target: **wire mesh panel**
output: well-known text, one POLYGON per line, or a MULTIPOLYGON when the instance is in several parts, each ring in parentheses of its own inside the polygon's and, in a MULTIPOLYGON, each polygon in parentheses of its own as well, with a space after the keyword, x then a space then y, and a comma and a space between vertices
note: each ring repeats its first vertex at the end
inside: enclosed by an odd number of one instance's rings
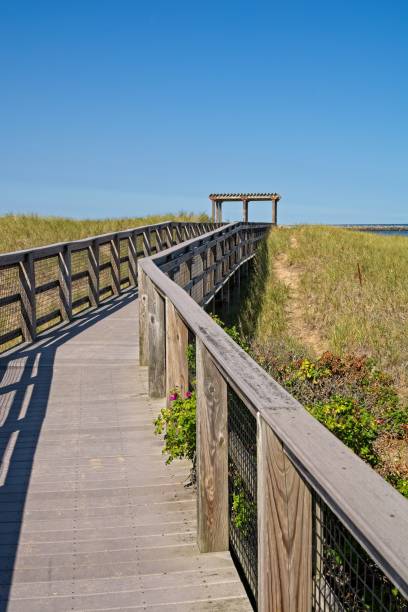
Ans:
POLYGON ((257 595, 258 566, 257 561, 257 421, 242 401, 230 387, 228 387, 228 449, 229 471, 228 477, 229 497, 229 522, 230 548, 240 568, 253 602, 256 603, 257 595))
POLYGON ((21 333, 19 333, 20 327, 20 315, 21 311, 20 298, 19 265, 0 268, 0 302, 4 299, 7 303, 0 305, 0 352, 3 352, 22 342, 23 338, 21 333), (12 340, 9 336, 15 331, 16 335, 12 340), (16 301, 10 301, 15 297, 16 301), (5 341, 1 341, 2 336, 5 341))
POLYGON ((408 612, 408 603, 335 515, 317 494, 313 492, 313 610, 317 612, 338 612, 342 611, 353 612, 408 612))
POLYGON ((138 234, 136 237, 136 249, 137 257, 140 258, 144 257, 143 238, 143 234, 138 234))
POLYGON ((99 250, 99 260, 100 270, 99 281, 100 299, 101 301, 109 297, 113 294, 113 279, 112 275, 111 252, 111 247, 110 242, 100 245, 99 250))
POLYGON ((60 309, 59 269, 59 260, 58 255, 48 257, 34 261, 34 266, 36 293, 36 306, 37 332, 43 331, 62 321, 60 309))
POLYGON ((73 310, 74 314, 79 312, 89 307, 90 306, 89 289, 89 260, 88 249, 71 252, 71 267, 73 279, 72 280, 72 294, 73 310), (81 275, 81 278, 75 278, 75 275, 81 275))
POLYGON ((119 257, 120 255, 120 283, 122 288, 126 288, 130 285, 129 274, 129 243, 128 238, 120 239, 119 257))
MULTIPOLYGON (((203 271, 203 260, 201 255, 196 255, 192 257, 191 272, 192 278, 199 276, 203 271)), ((193 285, 191 292, 191 296, 196 302, 200 303, 203 297, 204 293, 203 282, 203 278, 197 282, 197 283, 193 285)))
POLYGON ((177 271, 174 272, 173 279, 178 285, 184 288, 188 283, 190 280, 190 268, 188 263, 186 262, 182 262, 179 267, 177 271))

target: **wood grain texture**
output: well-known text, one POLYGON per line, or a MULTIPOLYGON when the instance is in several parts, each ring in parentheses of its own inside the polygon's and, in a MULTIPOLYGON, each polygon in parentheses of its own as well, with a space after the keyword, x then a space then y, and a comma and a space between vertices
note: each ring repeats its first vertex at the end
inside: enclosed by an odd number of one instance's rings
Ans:
POLYGON ((20 322, 20 326, 22 330, 24 340, 27 342, 31 342, 35 340, 37 334, 36 330, 37 326, 36 311, 35 280, 34 262, 32 257, 29 253, 19 265, 20 295, 21 311, 20 322))
POLYGON ((138 264, 138 292, 139 298, 138 302, 139 306, 139 364, 142 366, 147 366, 149 357, 148 344, 148 340, 149 336, 148 331, 148 318, 147 285, 146 275, 138 264))
POLYGON ((168 397, 170 392, 177 387, 183 396, 188 389, 188 364, 187 359, 188 337, 188 328, 178 314, 170 300, 166 299, 166 396, 168 397))
POLYGON ((61 316, 63 320, 72 320, 72 281, 71 258, 71 253, 68 247, 64 247, 64 249, 60 252, 58 257, 59 265, 59 296, 61 316))
POLYGON ((118 296, 121 292, 120 271, 120 237, 116 235, 110 242, 111 256, 112 283, 112 289, 114 294, 118 296))
POLYGON ((129 268, 129 282, 131 286, 137 286, 137 235, 135 231, 131 236, 128 237, 128 246, 129 268))
POLYGON ((198 545, 201 552, 212 552, 228 550, 228 455, 227 402, 227 385, 202 342, 198 340, 196 345, 197 355, 197 469, 198 485, 197 489, 198 519, 197 533, 198 545))
POLYGON ((165 397, 166 393, 166 340, 165 317, 165 300, 158 292, 149 278, 146 278, 147 288, 148 322, 148 368, 149 396, 153 398, 158 398, 165 397))
POLYGON ((311 529, 312 525, 311 496, 309 489, 285 454, 281 442, 262 418, 258 414, 258 560, 259 582, 258 588, 259 612, 307 612, 311 610, 312 569, 311 564, 311 529))
POLYGON ((88 268, 89 276, 90 302, 93 307, 99 307, 100 274, 99 269, 99 254, 100 250, 99 245, 95 242, 88 247, 88 268))

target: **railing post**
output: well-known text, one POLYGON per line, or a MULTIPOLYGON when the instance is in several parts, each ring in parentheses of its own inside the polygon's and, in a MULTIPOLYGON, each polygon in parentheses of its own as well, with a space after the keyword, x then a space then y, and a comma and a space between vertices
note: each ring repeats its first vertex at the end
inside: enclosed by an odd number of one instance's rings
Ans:
POLYGON ((178 223, 177 222, 175 226, 176 234, 176 243, 179 243, 183 241, 182 234, 182 228, 180 228, 180 224, 178 223))
POLYGON ((227 385, 201 341, 197 339, 197 470, 197 483, 198 523, 197 531, 198 545, 201 552, 214 552, 228 550, 229 545, 228 528, 228 440, 227 417, 227 385))
POLYGON ((33 256, 29 253, 19 265, 20 295, 20 324, 23 337, 26 342, 31 342, 35 341, 37 335, 36 314, 35 273, 33 256))
POLYGON ((170 392, 177 387, 183 397, 188 388, 189 381, 188 378, 188 362, 187 358, 188 340, 188 329, 169 299, 167 297, 166 302, 166 396, 168 397, 170 392))
POLYGON ((129 271, 129 286, 137 286, 137 234, 134 232, 128 236, 128 249, 129 267, 128 265, 129 271))
POLYGON ((163 250, 163 242, 161 232, 161 230, 157 229, 155 230, 157 250, 158 252, 163 250))
POLYGON ((165 300, 158 292, 149 278, 145 276, 144 282, 147 286, 148 324, 148 376, 149 396, 153 398, 161 398, 166 396, 166 340, 165 317, 165 300))
POLYGON ((59 267, 59 284, 60 306, 61 316, 63 320, 72 320, 72 280, 71 257, 71 251, 69 246, 65 246, 58 255, 59 267))
POLYGON ((311 611, 312 591, 312 506, 310 490, 284 452, 283 445, 263 418, 258 414, 257 424, 258 430, 257 504, 258 528, 258 612, 307 612, 311 611))
POLYGON ((152 252, 151 245, 150 230, 147 228, 143 233, 143 248, 144 254, 146 257, 151 255, 151 250, 152 252))
POLYGON ((138 295, 139 317, 139 364, 142 366, 147 366, 149 357, 148 350, 148 309, 147 286, 147 278, 145 273, 139 263, 138 268, 138 295))
POLYGON ((88 262, 89 284, 89 293, 91 306, 97 308, 99 305, 99 280, 100 276, 99 263, 99 243, 95 241, 90 245, 88 247, 88 262))
POLYGON ((120 266, 120 239, 117 233, 110 242, 111 252, 111 263, 112 277, 113 287, 112 287, 114 295, 119 295, 121 292, 120 266))
POLYGON ((172 233, 171 226, 169 225, 167 225, 165 229, 168 241, 168 246, 169 248, 175 244, 172 233))

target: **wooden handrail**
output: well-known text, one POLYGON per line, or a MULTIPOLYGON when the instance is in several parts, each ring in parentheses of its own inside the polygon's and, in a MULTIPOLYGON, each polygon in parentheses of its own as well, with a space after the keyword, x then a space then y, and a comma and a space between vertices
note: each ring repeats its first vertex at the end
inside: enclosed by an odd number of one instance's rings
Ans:
MULTIPOLYGON (((285 542, 288 547, 281 561, 287 564, 281 571, 288 583, 273 586, 292 593, 291 604, 272 602, 274 594, 268 593, 264 574, 259 577, 259 609, 263 612, 271 610, 308 610, 311 587, 304 584, 305 574, 292 575, 290 567, 302 567, 305 572, 311 571, 310 524, 304 523, 311 520, 310 508, 311 498, 308 491, 316 493, 331 510, 377 565, 404 596, 408 599, 408 503, 398 492, 316 420, 221 329, 201 307, 208 299, 201 294, 195 299, 167 275, 175 269, 169 264, 189 261, 197 252, 201 254, 230 238, 238 235, 247 249, 233 249, 239 258, 232 266, 224 270, 218 288, 255 254, 248 236, 256 230, 254 225, 230 224, 139 262, 139 274, 144 277, 143 286, 149 285, 149 295, 155 292, 156 298, 171 303, 178 318, 195 336, 201 351, 205 350, 223 379, 241 399, 247 408, 258 420, 258 445, 262 439, 261 452, 275 448, 285 456, 291 471, 288 477, 301 479, 294 489, 298 501, 301 490, 303 514, 292 542, 285 542), (294 591, 299 605, 293 607, 294 591)), ((270 474, 265 474, 265 465, 270 466, 280 458, 267 459, 262 455, 258 468, 261 484, 260 507, 264 510, 272 505, 279 514, 279 503, 283 504, 282 511, 287 518, 293 510, 293 500, 289 496, 279 502, 276 491, 269 482, 270 474)), ((276 524, 258 516, 267 532, 258 537, 259 559, 258 569, 265 573, 268 563, 278 562, 267 548, 271 541, 276 541, 276 524)), ((142 314, 140 321, 141 340, 144 344, 145 362, 149 363, 149 341, 154 344, 154 339, 145 337, 150 318, 142 314)), ((157 327, 163 326, 162 339, 166 336, 164 318, 154 321, 157 327)), ((223 541, 223 534, 218 538, 212 533, 208 533, 209 541, 223 541)), ((203 384, 210 384, 202 380, 196 394, 204 393, 203 384)), ((142 308, 149 312, 149 296, 142 308)), ((220 498, 224 500, 222 492, 225 483, 221 483, 220 498)), ((167 350, 173 350, 173 344, 167 343, 167 350)), ((288 534, 280 533, 282 542, 288 534)), ((210 299, 216 294, 212 288, 210 299)))
POLYGON ((131 287, 137 285, 137 259, 176 244, 186 232, 190 233, 194 227, 194 232, 198 236, 220 225, 204 223, 167 221, 162 223, 152 224, 72 241, 68 241, 14 252, 0 254, 0 352, 6 350, 20 341, 32 342, 36 339, 38 328, 45 325, 71 319, 76 307, 98 307, 101 300, 108 294, 117 295, 121 293, 125 282, 131 287), (73 259, 79 251, 86 253, 88 263, 79 271, 72 272, 73 259), (53 267, 48 274, 45 263, 38 275, 35 268, 48 260, 57 261, 58 274, 53 267), (45 296, 47 311, 37 318, 37 308, 42 295, 45 296), (72 294, 81 280, 87 296, 72 294), (109 276, 111 280, 108 288, 101 286, 101 273, 109 276), (109 259, 101 261, 101 253, 109 248, 109 259), (138 251, 137 240, 141 236, 143 240, 143 251, 138 251), (124 263, 128 269, 125 277, 121 270, 124 263), (121 254, 121 248, 125 243, 126 255, 121 254), (13 306, 17 305, 19 315, 13 306), (17 276, 12 273, 17 270, 17 276))

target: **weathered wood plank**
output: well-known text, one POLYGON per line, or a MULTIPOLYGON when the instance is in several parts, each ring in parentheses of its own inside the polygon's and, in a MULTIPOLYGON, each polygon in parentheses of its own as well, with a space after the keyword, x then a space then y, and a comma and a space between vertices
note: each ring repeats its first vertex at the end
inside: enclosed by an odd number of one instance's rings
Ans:
POLYGON ((166 337, 165 314, 165 300, 158 292, 153 284, 148 277, 146 277, 147 289, 148 323, 148 366, 149 396, 153 398, 158 398, 165 397, 166 393, 166 337))
POLYGON ((100 295, 100 248, 98 243, 95 242, 88 246, 88 261, 89 283, 89 292, 90 302, 93 307, 99 307, 100 295))
POLYGON ((227 385, 202 342, 197 340, 197 442, 197 476, 198 529, 197 539, 200 552, 212 552, 228 550, 228 451, 227 406, 227 385))
POLYGON ((310 491, 293 466, 284 452, 282 444, 259 414, 258 417, 258 491, 257 495, 258 521, 258 570, 259 574, 258 597, 258 608, 260 612, 306 612, 311 610, 311 588, 312 584, 311 553, 311 533, 312 523, 310 491))
POLYGON ((147 366, 149 358, 148 339, 149 339, 148 326, 148 307, 147 284, 147 280, 145 272, 141 268, 139 262, 138 269, 138 293, 139 301, 138 299, 139 311, 138 319, 139 325, 139 364, 142 366, 147 366))
POLYGON ((131 286, 137 286, 137 247, 136 243, 137 235, 134 231, 128 238, 128 244, 129 278, 129 282, 131 286))
POLYGON ((116 235, 110 242, 111 258, 112 282, 112 288, 114 295, 119 295, 121 292, 120 266, 120 236, 116 235))
POLYGON ((166 298, 166 395, 168 396, 171 391, 177 387, 183 396, 188 389, 188 363, 187 359, 188 337, 188 328, 178 314, 176 310, 170 301, 166 298))
POLYGON ((37 335, 36 306, 35 281, 35 276, 34 261, 30 252, 19 265, 20 293, 21 312, 20 321, 20 326, 22 330, 24 340, 28 342, 34 341, 37 335))
POLYGON ((62 320, 72 320, 72 279, 71 258, 71 254, 69 247, 65 247, 59 254, 59 281, 60 309, 62 320))

